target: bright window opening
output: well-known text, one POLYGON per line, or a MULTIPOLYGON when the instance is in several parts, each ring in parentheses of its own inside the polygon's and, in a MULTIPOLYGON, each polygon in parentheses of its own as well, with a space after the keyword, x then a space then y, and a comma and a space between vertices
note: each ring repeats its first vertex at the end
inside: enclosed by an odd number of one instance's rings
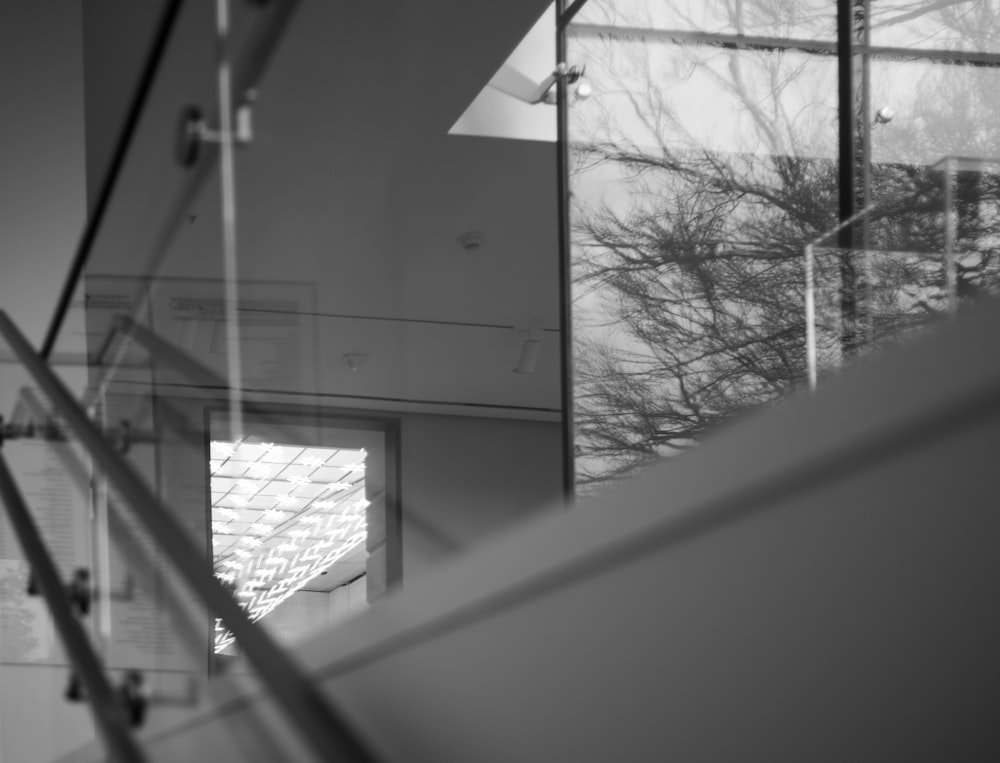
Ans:
MULTIPOLYGON (((368 503, 365 490, 366 450, 307 447, 279 443, 212 441, 210 455, 211 489, 211 528, 215 576, 232 588, 252 620, 259 620, 334 564, 365 549, 368 503)), ((233 635, 217 621, 215 635, 215 652, 221 652, 233 642, 233 635)))

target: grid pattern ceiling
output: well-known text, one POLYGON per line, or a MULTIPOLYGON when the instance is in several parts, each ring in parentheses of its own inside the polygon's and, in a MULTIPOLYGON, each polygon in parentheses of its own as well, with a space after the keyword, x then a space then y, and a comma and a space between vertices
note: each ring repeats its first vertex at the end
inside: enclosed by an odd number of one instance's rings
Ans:
MULTIPOLYGON (((361 545, 366 538, 365 451, 360 449, 321 448, 269 443, 212 441, 210 451, 212 530, 215 575, 233 589, 252 620, 258 620, 334 563, 361 545)), ((217 623, 215 648, 218 652, 232 642, 232 636, 217 623)))

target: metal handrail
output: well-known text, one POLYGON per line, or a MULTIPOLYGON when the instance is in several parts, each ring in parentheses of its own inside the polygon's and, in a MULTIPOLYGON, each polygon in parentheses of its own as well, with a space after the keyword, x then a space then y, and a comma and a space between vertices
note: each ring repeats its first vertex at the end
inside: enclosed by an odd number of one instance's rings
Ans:
POLYGON ((130 730, 124 710, 106 676, 100 661, 81 623, 75 614, 66 587, 17 486, 4 456, 0 452, 0 493, 6 506, 7 512, 22 549, 28 560, 35 580, 44 596, 56 628, 72 663, 74 674, 83 684, 96 725, 110 754, 120 763, 143 763, 146 759, 130 730))
POLYGON ((191 563, 205 556, 183 526, 97 428, 63 383, 32 348, 27 340, 4 311, 0 310, 0 332, 55 408, 59 410, 70 428, 130 504, 139 520, 179 573, 212 614, 224 622, 292 725, 296 727, 320 761, 341 757, 353 761, 374 761, 373 757, 317 688, 312 685, 301 668, 264 630, 253 623, 231 593, 211 574, 209 565, 191 563))

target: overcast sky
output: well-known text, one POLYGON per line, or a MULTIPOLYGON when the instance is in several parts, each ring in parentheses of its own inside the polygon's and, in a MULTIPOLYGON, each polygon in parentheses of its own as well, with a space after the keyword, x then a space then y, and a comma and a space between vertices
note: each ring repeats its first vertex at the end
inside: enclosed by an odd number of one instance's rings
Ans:
POLYGON ((45 334, 72 255, 82 232, 85 216, 83 88, 80 24, 80 0, 3 0, 0 9, 0 209, 0 305, 25 331, 37 347, 45 334))

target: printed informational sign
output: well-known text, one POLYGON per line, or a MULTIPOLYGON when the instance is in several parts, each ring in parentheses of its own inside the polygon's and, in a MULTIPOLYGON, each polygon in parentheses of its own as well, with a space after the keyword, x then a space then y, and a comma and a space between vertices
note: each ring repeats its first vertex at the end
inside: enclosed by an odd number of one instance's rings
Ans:
MULTIPOLYGON (((89 567, 90 530, 88 486, 86 479, 80 481, 65 464, 80 461, 79 450, 70 444, 39 439, 8 440, 4 445, 4 456, 53 561, 57 566, 64 580, 69 581, 76 568, 89 567)), ((67 664, 44 600, 40 595, 28 596, 29 565, 5 513, 0 513, 0 662, 55 664, 67 664)))

